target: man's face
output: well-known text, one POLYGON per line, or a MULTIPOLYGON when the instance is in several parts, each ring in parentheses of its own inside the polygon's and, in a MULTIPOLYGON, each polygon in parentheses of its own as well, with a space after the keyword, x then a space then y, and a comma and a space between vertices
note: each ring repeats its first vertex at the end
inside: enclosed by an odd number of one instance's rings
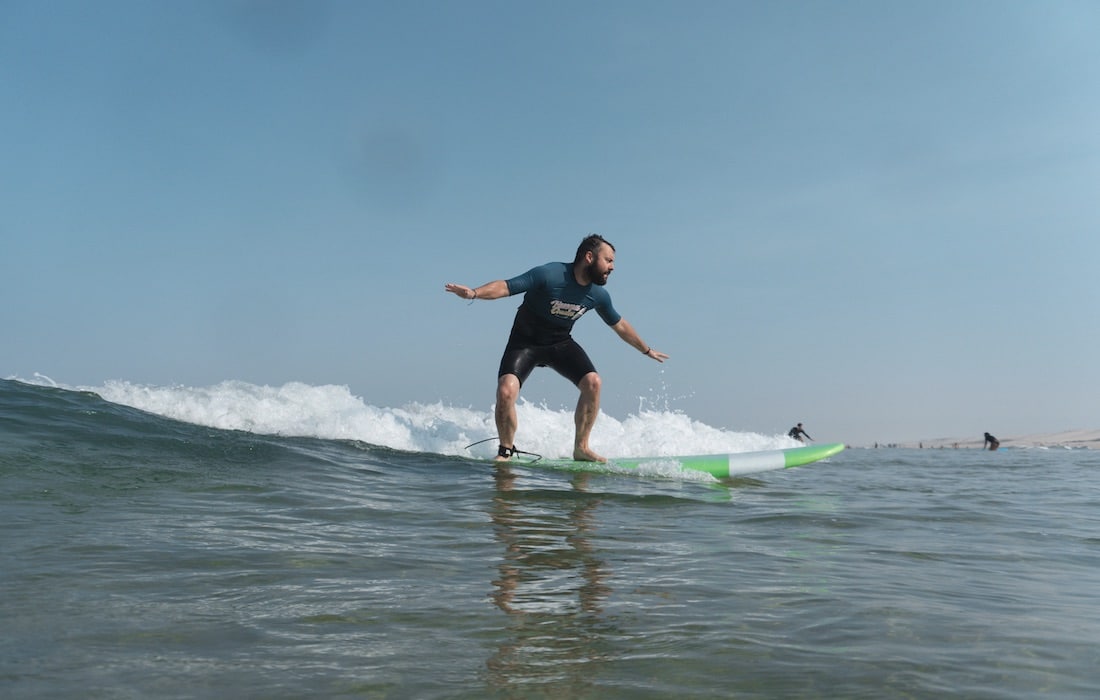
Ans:
POLYGON ((587 273, 590 280, 595 284, 601 286, 605 285, 611 272, 613 271, 615 254, 613 249, 608 244, 601 244, 597 250, 590 254, 592 258, 591 262, 587 265, 587 273))

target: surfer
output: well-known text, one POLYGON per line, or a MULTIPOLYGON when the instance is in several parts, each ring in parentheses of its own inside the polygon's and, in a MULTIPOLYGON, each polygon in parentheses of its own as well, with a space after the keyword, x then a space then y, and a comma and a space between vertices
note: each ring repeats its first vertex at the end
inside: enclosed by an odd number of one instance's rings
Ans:
POLYGON ((997 450, 1000 444, 999 440, 993 436, 989 432, 985 432, 984 435, 983 450, 988 446, 988 450, 993 451, 997 450))
POLYGON ((804 442, 803 436, 808 439, 813 440, 803 428, 803 424, 800 422, 794 427, 792 427, 788 433, 788 436, 800 442, 804 442))
POLYGON ((499 366, 495 414, 499 443, 497 459, 508 460, 515 452, 514 438, 519 425, 515 405, 522 385, 536 366, 551 367, 575 384, 580 392, 575 412, 574 460, 602 462, 607 460, 589 448, 589 437, 599 412, 601 379, 586 352, 571 336, 572 325, 587 311, 593 310, 627 343, 652 359, 662 363, 668 356, 645 343, 629 322, 616 311, 604 286, 614 268, 615 247, 601 236, 592 233, 580 243, 572 263, 554 262, 539 266, 508 280, 496 280, 475 288, 447 282, 444 290, 467 300, 493 300, 523 293, 525 298, 519 307, 499 366))

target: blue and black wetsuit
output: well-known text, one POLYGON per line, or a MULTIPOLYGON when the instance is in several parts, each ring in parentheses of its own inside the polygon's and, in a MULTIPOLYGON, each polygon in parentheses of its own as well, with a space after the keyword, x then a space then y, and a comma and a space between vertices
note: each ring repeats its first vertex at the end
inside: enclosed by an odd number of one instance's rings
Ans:
POLYGON ((592 284, 582 286, 575 280, 572 263, 546 263, 506 281, 510 295, 524 293, 525 297, 517 312, 510 336, 502 358, 498 375, 513 374, 523 383, 536 366, 550 366, 575 384, 595 368, 587 354, 571 336, 572 325, 587 311, 595 309, 607 325, 615 325, 622 317, 613 307, 610 296, 604 287, 592 284))

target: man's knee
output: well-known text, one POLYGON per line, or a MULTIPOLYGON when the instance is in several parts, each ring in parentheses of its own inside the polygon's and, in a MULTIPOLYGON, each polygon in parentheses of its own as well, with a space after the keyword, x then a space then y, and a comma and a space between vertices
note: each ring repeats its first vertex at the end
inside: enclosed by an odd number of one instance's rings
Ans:
POLYGON ((498 377, 497 396, 498 403, 503 402, 515 402, 518 397, 520 387, 520 383, 517 377, 511 374, 506 374, 498 377))
POLYGON ((576 384, 582 394, 591 395, 598 395, 601 389, 602 381, 597 372, 589 372, 576 384))

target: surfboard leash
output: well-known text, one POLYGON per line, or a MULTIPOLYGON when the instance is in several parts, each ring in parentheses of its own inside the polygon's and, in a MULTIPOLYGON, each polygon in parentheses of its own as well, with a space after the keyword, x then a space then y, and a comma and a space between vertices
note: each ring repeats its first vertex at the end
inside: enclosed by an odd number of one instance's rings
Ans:
MULTIPOLYGON (((539 461, 544 457, 540 454, 520 450, 514 447, 510 448, 501 447, 498 451, 498 455, 504 457, 509 457, 513 455, 526 455, 535 458, 527 462, 534 463, 539 461)), ((464 449, 469 449, 474 446, 495 440, 499 440, 499 436, 493 436, 467 445, 464 449)))

